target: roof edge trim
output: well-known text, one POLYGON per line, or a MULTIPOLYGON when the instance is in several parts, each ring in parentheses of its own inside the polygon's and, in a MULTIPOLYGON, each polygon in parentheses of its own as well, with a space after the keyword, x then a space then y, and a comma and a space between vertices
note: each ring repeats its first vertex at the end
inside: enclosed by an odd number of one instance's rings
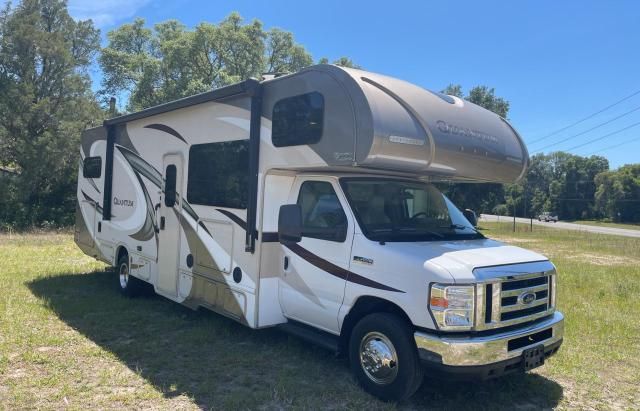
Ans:
POLYGON ((242 82, 223 87, 210 91, 151 107, 140 111, 104 120, 103 124, 105 127, 129 122, 183 108, 211 101, 219 100, 233 96, 245 94, 249 96, 252 95, 260 82, 252 78, 242 82))

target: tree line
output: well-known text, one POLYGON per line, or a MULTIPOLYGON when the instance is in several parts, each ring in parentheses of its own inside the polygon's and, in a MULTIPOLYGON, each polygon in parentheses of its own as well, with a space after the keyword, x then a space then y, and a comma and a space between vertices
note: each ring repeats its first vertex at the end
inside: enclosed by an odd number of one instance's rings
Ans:
POLYGON ((615 170, 610 170, 608 160, 601 156, 584 157, 564 152, 555 152, 548 154, 537 154, 531 157, 531 164, 528 172, 523 180, 516 184, 444 184, 442 188, 455 203, 466 208, 471 208, 480 213, 536 218, 541 213, 547 211, 555 213, 563 220, 598 219, 620 222, 640 222, 640 164, 625 165, 615 170))
MULTIPOLYGON (((305 47, 296 42, 292 33, 276 28, 266 29, 259 20, 245 21, 235 12, 218 23, 203 22, 190 29, 177 20, 171 20, 148 27, 143 19, 136 19, 107 33, 106 47, 100 47, 100 33, 90 20, 79 21, 71 18, 64 0, 24 0, 14 6, 7 2, 0 12, 0 176, 0 227, 67 226, 73 224, 80 132, 86 128, 99 125, 114 113, 109 110, 109 99, 114 96, 123 103, 117 113, 134 111, 268 73, 294 72, 315 63, 329 63, 327 58, 314 59, 305 47), (96 61, 102 75, 100 90, 93 93, 89 71, 96 61)), ((531 158, 531 168, 524 181, 513 185, 489 184, 440 184, 446 192, 460 207, 503 214, 530 215, 544 211, 555 211, 563 218, 608 218, 619 221, 640 221, 640 165, 630 165, 611 172, 606 158, 598 156, 585 157, 560 152, 547 155, 538 154, 531 158)), ((465 98, 506 118, 510 107, 509 102, 495 94, 495 90, 486 86, 473 87, 465 96, 460 85, 448 85, 443 92, 465 98)), ((349 67, 358 67, 349 57, 342 57, 332 63, 349 67)))

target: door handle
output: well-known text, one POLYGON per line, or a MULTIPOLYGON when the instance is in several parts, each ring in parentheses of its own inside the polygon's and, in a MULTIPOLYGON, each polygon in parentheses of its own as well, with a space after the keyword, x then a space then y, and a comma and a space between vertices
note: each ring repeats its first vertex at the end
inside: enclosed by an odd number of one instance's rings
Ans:
POLYGON ((154 229, 155 233, 159 233, 160 229, 158 228, 157 219, 158 211, 161 205, 160 201, 159 204, 158 202, 154 207, 154 229))
POLYGON ((288 270, 289 266, 289 259, 286 255, 284 258, 283 266, 285 271, 288 270))
POLYGON ((161 216, 160 221, 160 230, 164 230, 165 228, 165 217, 163 216, 161 216))

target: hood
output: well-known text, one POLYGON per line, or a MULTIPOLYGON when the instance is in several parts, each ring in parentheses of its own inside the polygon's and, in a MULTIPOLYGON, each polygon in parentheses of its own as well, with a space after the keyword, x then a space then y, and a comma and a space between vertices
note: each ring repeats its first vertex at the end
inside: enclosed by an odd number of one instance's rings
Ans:
POLYGON ((473 273, 475 268, 549 260, 545 256, 519 247, 507 245, 497 241, 488 239, 479 240, 402 243, 387 243, 384 247, 399 255, 409 255, 420 260, 428 270, 430 266, 448 271, 456 283, 475 282, 476 278, 473 273))

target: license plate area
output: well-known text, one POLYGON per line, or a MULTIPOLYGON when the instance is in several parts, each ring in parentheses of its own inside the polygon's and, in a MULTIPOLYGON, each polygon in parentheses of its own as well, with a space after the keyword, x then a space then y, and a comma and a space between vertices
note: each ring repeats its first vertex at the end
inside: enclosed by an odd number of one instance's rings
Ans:
POLYGON ((522 361, 524 370, 528 371, 543 365, 545 360, 545 351, 544 346, 545 345, 541 344, 524 350, 522 354, 522 361))

